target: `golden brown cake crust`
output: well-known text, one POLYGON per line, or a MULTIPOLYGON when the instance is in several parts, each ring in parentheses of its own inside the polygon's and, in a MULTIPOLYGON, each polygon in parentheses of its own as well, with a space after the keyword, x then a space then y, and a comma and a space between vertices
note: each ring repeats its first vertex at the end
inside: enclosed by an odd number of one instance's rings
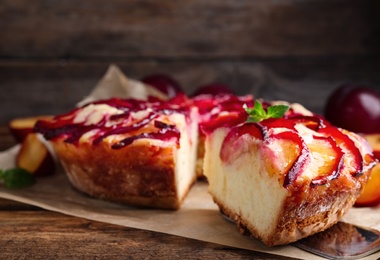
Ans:
POLYGON ((78 145, 69 144, 62 141, 56 141, 52 144, 65 170, 70 181, 75 188, 92 196, 98 198, 125 204, 131 205, 151 207, 157 207, 167 209, 179 209, 182 198, 178 198, 175 177, 174 147, 161 147, 153 145, 149 145, 149 142, 137 142, 122 149, 117 150, 110 148, 108 142, 103 142, 97 145, 93 145, 87 142, 83 142, 78 145))
POLYGON ((325 185, 312 187, 308 184, 289 189, 289 194, 285 202, 282 210, 278 217, 277 225, 273 232, 264 237, 258 233, 255 227, 235 213, 220 201, 213 196, 214 201, 219 207, 222 213, 237 223, 240 233, 260 239, 268 246, 282 245, 291 243, 305 237, 327 229, 337 223, 342 217, 354 204, 369 176, 369 171, 358 178, 350 176, 344 175, 332 181, 330 186, 325 185))

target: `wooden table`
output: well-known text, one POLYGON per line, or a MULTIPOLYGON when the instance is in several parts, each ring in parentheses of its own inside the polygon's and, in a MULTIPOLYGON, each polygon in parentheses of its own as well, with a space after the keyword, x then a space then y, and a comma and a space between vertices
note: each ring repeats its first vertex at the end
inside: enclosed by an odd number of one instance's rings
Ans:
MULTIPOLYGON (((289 0, 277 1, 214 1, 190 0, 178 1, 119 1, 48 1, 2 0, 0 30, 0 125, 4 125, 12 118, 26 116, 65 113, 91 91, 111 63, 117 64, 129 77, 138 79, 150 73, 165 73, 171 75, 181 83, 186 93, 193 93, 197 86, 214 82, 226 83, 238 94, 253 94, 257 97, 300 102, 315 112, 322 112, 324 103, 329 93, 342 82, 359 82, 380 87, 380 56, 378 36, 380 22, 379 1, 374 0, 358 1, 354 0, 308 1, 289 0)), ((278 256, 237 249, 175 236, 96 222, 69 216, 6 200, 0 199, 0 259, 29 258, 177 258, 241 258, 282 259, 278 256)), ((0 127, 0 151, 10 147, 15 143, 5 127, 0 127)))
MULTIPOLYGON (((292 258, 233 248, 221 245, 155 232, 119 226, 66 215, 49 211, 30 205, 4 199, 0 199, 0 259, 6 259, 67 258, 79 258, 83 259, 104 258, 108 259, 129 258, 140 259, 144 258, 175 259, 181 258, 186 259, 218 259, 222 258, 235 259, 295 259, 292 258)), ((15 143, 7 128, 3 126, 0 129, 0 150, 2 151, 15 143)))

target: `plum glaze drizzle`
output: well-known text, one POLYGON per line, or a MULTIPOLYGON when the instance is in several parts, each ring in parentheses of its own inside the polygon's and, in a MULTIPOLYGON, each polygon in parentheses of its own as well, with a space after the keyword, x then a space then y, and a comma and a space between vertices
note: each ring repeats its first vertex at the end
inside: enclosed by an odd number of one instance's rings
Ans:
POLYGON ((243 96, 238 96, 231 94, 210 95, 204 94, 205 95, 200 95, 193 98, 194 105, 198 108, 200 116, 199 128, 201 133, 199 134, 208 134, 212 133, 216 129, 222 127, 231 127, 237 125, 246 121, 248 116, 243 106, 245 104, 249 107, 253 107, 253 98, 251 95, 243 96))
POLYGON ((146 138, 162 140, 175 140, 177 146, 179 146, 180 131, 173 125, 157 120, 162 115, 169 115, 175 113, 180 113, 186 116, 186 120, 190 120, 190 106, 191 102, 183 95, 179 95, 168 101, 166 101, 151 97, 146 101, 142 100, 113 98, 94 102, 86 105, 81 108, 75 109, 64 115, 57 116, 51 121, 38 121, 35 127, 35 131, 41 133, 48 140, 52 140, 58 138, 65 138, 64 142, 74 144, 78 144, 80 139, 84 134, 94 130, 92 142, 95 146, 100 143, 109 136, 113 135, 126 134, 127 137, 112 145, 112 149, 120 149, 130 144, 137 139, 146 138), (103 104, 118 109, 122 113, 108 115, 104 113, 98 123, 86 124, 86 121, 78 123, 74 122, 78 113, 87 106, 92 105, 101 105, 103 104), (153 127, 150 132, 146 132, 133 135, 133 132, 138 130, 151 123, 153 121, 153 127), (144 110, 148 111, 146 116, 137 120, 133 118, 132 113, 141 111, 144 110), (132 124, 128 124, 132 120, 134 120, 132 124))

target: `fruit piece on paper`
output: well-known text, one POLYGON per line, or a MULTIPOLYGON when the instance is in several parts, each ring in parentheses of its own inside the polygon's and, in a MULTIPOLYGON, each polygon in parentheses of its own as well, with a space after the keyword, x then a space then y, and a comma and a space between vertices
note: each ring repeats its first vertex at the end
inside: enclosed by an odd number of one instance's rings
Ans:
POLYGON ((30 133, 26 138, 21 145, 21 147, 16 157, 16 166, 20 168, 24 169, 31 173, 36 177, 40 177, 50 175, 54 173, 55 169, 55 161, 53 157, 48 150, 45 145, 39 138, 37 133, 30 133))
POLYGON ((52 116, 46 115, 42 115, 40 116, 26 117, 20 118, 16 118, 12 120, 9 122, 8 127, 11 133, 17 142, 22 143, 26 138, 28 134, 32 133, 36 122, 41 119, 48 119, 52 118, 52 116))
POLYGON ((380 163, 379 163, 373 168, 372 168, 370 176, 368 181, 364 188, 363 192, 362 193, 356 201, 354 206, 361 207, 367 207, 376 206, 380 204, 380 163))
MULTIPOLYGON (((356 201, 355 206, 362 207, 376 206, 380 204, 380 162, 378 162, 374 168, 372 168, 370 177, 362 193, 356 201)), ((380 161, 380 133, 378 134, 369 134, 364 136, 372 147, 374 151, 374 156, 380 161)))

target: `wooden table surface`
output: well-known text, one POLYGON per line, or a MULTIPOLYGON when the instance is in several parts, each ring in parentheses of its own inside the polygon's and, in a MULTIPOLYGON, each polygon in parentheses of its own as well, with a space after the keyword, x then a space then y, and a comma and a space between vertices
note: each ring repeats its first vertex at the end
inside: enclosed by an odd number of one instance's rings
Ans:
MULTIPOLYGON (((116 259, 144 259, 148 258, 161 259, 201 259, 295 259, 270 254, 239 249, 161 233, 125 227, 94 221, 53 212, 29 205, 0 198, 0 259, 57 259, 68 258, 93 259, 97 258, 116 259)), ((0 126, 0 151, 4 150, 15 144, 15 143, 6 126, 0 126)))

